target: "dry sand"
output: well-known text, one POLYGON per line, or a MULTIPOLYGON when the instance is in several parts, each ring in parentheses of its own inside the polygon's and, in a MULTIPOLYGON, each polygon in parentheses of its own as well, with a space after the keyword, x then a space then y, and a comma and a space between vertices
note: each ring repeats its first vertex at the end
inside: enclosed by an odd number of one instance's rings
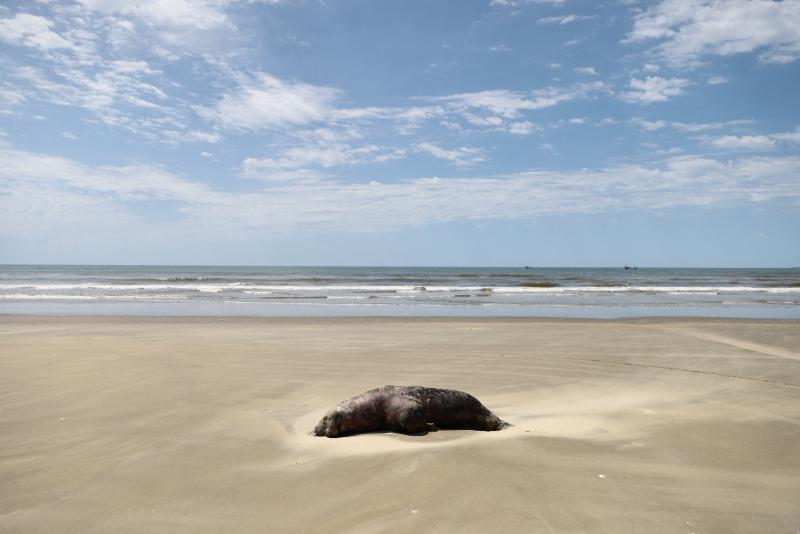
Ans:
POLYGON ((444 319, 270 319, 31 317, 0 316, 0 532, 417 532, 800 533, 800 323, 785 321, 709 320, 640 320, 618 321, 444 319), (338 401, 387 382, 466 389, 514 426, 501 432, 439 431, 423 436, 375 434, 336 439, 316 438, 309 434, 320 415, 338 401))

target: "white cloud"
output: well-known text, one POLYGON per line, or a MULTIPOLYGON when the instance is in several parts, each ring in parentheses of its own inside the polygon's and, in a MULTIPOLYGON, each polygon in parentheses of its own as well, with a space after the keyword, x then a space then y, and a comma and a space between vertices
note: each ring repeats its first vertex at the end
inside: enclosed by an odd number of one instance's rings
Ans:
POLYGON ((20 105, 26 101, 26 96, 19 90, 15 88, 0 87, 0 114, 11 114, 13 113, 12 109, 20 105))
MULTIPOLYGON (((274 79, 242 76, 237 72, 243 54, 229 53, 249 33, 234 31, 233 22, 226 13, 237 3, 251 4, 258 0, 144 0, 133 2, 122 0, 79 0, 68 4, 41 2, 36 7, 43 16, 20 13, 11 18, 3 18, 0 10, 0 40, 36 48, 38 55, 34 61, 27 56, 11 56, 3 62, 3 81, 0 85, 0 114, 14 114, 25 105, 30 109, 35 105, 56 105, 81 109, 92 115, 81 119, 167 143, 218 143, 222 138, 218 130, 241 121, 243 131, 255 122, 306 120, 315 114, 314 106, 326 105, 319 99, 334 98, 335 90, 274 79), (198 59, 191 64, 192 75, 203 87, 217 90, 237 75, 245 81, 236 93, 235 89, 210 106, 205 91, 196 92, 192 82, 187 83, 167 64, 165 71, 155 67, 162 62, 173 63, 191 57, 198 59), (205 119, 217 113, 230 113, 230 121, 212 120, 213 124, 199 124, 197 109, 205 111, 205 119), (259 97, 275 100, 272 110, 259 97), (240 116, 254 110, 249 122, 240 116), (228 47, 213 48, 211 42, 228 47)), ((261 3, 282 3, 278 0, 260 0, 261 3)))
POLYGON ((346 128, 320 128, 308 130, 296 130, 291 133, 292 136, 306 143, 327 144, 331 144, 355 140, 364 138, 360 130, 354 127, 348 127, 346 128))
MULTIPOLYGON (((477 126, 479 131, 490 132, 504 132, 516 135, 526 135, 542 129, 539 125, 527 120, 521 120, 507 119, 501 116, 483 113, 475 113, 463 110, 458 112, 461 118, 471 127, 477 126)), ((441 123, 449 129, 464 131, 461 124, 453 120, 446 120, 441 123)))
MULTIPOLYGON (((89 122, 127 131, 151 140, 173 144, 222 142, 222 133, 251 134, 258 132, 278 132, 289 135, 297 127, 328 127, 338 130, 351 125, 380 122, 382 126, 408 136, 431 121, 477 130, 523 135, 537 129, 525 114, 606 90, 602 83, 524 91, 495 90, 433 97, 413 97, 409 103, 386 107, 344 107, 344 94, 340 89, 276 77, 270 73, 249 70, 235 54, 209 53, 205 47, 178 46, 171 41, 216 39, 215 35, 233 35, 233 5, 239 0, 144 0, 130 3, 122 0, 79 0, 70 7, 50 5, 41 7, 52 19, 23 14, 7 20, 7 39, 19 40, 63 28, 63 39, 79 43, 66 52, 40 54, 39 61, 4 64, 7 83, 0 84, 0 113, 13 114, 25 104, 43 104, 78 108, 90 114, 89 122), (193 56, 199 60, 191 64, 198 80, 217 94, 198 93, 191 83, 171 76, 175 63, 193 56)), ((496 45, 495 50, 502 51, 505 45, 496 45)))
POLYGON ((89 229, 95 227, 98 214, 118 235, 135 236, 148 220, 136 216, 136 207, 166 201, 177 204, 171 229, 181 228, 198 238, 214 232, 227 239, 314 226, 329 230, 368 231, 445 221, 487 219, 524 219, 552 213, 589 213, 639 209, 661 209, 685 206, 720 206, 800 198, 800 157, 751 157, 724 161, 696 156, 671 157, 658 166, 623 165, 584 171, 532 171, 506 175, 471 178, 423 178, 398 182, 299 181, 267 182, 262 190, 247 193, 219 191, 153 166, 143 165, 92 167, 66 159, 0 147, 0 232, 5 234, 25 227, 31 238, 49 235, 66 227, 74 235, 76 225, 89 229), (127 225, 122 230, 113 225, 127 225))
POLYGON ((450 108, 458 110, 482 109, 494 114, 508 118, 518 117, 521 110, 539 109, 547 106, 541 106, 522 93, 508 90, 487 90, 473 93, 463 93, 440 97, 436 97, 432 100, 446 103, 450 108))
POLYGON ((463 118, 471 125, 486 127, 490 129, 494 129, 501 130, 505 122, 502 117, 494 115, 478 115, 465 111, 461 113, 463 118))
POLYGON ((445 115, 446 111, 440 106, 415 106, 396 110, 392 113, 388 115, 397 121, 396 127, 401 134, 410 134, 415 130, 423 126, 426 121, 445 115))
POLYGON ((409 134, 429 120, 438 119, 441 124, 450 129, 463 130, 461 120, 469 127, 477 127, 482 131, 495 131, 521 135, 540 128, 524 117, 525 113, 555 106, 563 102, 583 98, 590 98, 601 92, 608 92, 607 86, 601 81, 562 87, 550 87, 529 91, 515 91, 502 89, 438 96, 419 97, 415 100, 429 101, 430 105, 392 108, 355 108, 351 109, 331 108, 328 112, 328 119, 337 124, 345 124, 349 121, 358 120, 375 120, 392 121, 395 127, 400 133, 409 134))
POLYGON ((655 40, 661 40, 655 51, 673 65, 694 65, 706 55, 732 55, 758 52, 762 62, 784 63, 796 60, 800 55, 800 2, 794 1, 750 0, 662 0, 637 16, 633 28, 626 38, 627 42, 655 40))
POLYGON ((432 143, 425 142, 412 145, 416 151, 428 154, 438 159, 449 161, 458 166, 467 166, 487 160, 482 150, 474 147, 462 147, 451 149, 444 148, 432 143))
POLYGON ((652 121, 648 120, 638 117, 631 118, 629 122, 643 130, 648 131, 653 131, 662 129, 668 126, 668 123, 665 121, 660 119, 652 121))
POLYGON ((282 150, 278 156, 273 158, 246 158, 242 164, 245 176, 269 179, 303 176, 307 178, 312 175, 315 179, 322 176, 315 168, 326 169, 368 163, 380 163, 401 158, 406 152, 402 149, 384 147, 372 144, 356 146, 340 142, 324 142, 318 144, 295 146, 282 150))
POLYGON ((764 135, 750 135, 738 136, 726 135, 712 140, 711 144, 719 148, 731 150, 767 150, 775 147, 775 141, 769 137, 764 135))
POLYGON ((161 139, 165 142, 173 144, 198 143, 202 143, 215 144, 221 142, 223 138, 219 133, 211 131, 191 130, 174 130, 164 129, 159 132, 161 139))
POLYGON ((622 98, 630 102, 643 103, 663 102, 674 96, 678 96, 684 94, 684 88, 692 84, 689 80, 680 78, 665 78, 654 76, 649 76, 644 79, 633 78, 629 85, 632 90, 621 94, 622 98))
MULTIPOLYGON (((234 89, 225 94, 212 106, 195 106, 195 110, 199 116, 224 128, 243 131, 274 130, 288 130, 300 126, 335 126, 339 128, 365 121, 392 121, 397 130, 406 134, 421 126, 427 121, 453 112, 439 105, 396 107, 343 107, 338 104, 343 92, 335 88, 308 84, 303 82, 282 80, 267 73, 260 72, 253 75, 244 75, 233 71, 232 76, 239 82, 234 89)), ((428 101, 446 100, 450 97, 436 98, 424 97, 428 101)))
POLYGON ((779 143, 800 144, 800 129, 794 131, 765 135, 744 135, 740 136, 728 135, 723 136, 709 140, 710 144, 718 148, 729 150, 740 150, 761 151, 775 149, 779 143))
POLYGON ((515 135, 528 135, 534 131, 542 129, 535 124, 529 121, 517 121, 509 124, 508 129, 508 133, 515 135))
POLYGON ((740 128, 744 126, 751 125, 755 121, 744 119, 740 119, 721 122, 695 123, 688 123, 676 121, 666 121, 662 119, 649 120, 639 117, 634 117, 628 121, 633 125, 645 131, 652 131, 666 128, 670 128, 684 132, 698 132, 728 128, 740 128))
POLYGON ((15 182, 10 184, 4 184, 0 179, 0 239, 15 240, 21 237, 19 229, 24 227, 25 233, 23 238, 27 240, 36 240, 37 244, 49 241, 61 244, 77 236, 91 235, 92 242, 97 243, 105 232, 114 242, 120 239, 120 228, 129 223, 133 227, 131 233, 126 237, 133 238, 142 230, 137 221, 124 210, 117 199, 95 194, 82 190, 76 192, 53 185, 15 182))
POLYGON ((340 92, 332 88, 312 85, 300 82, 287 82, 265 73, 259 73, 251 78, 243 79, 235 91, 224 96, 217 104, 210 108, 204 107, 198 108, 198 113, 205 118, 217 122, 226 128, 251 131, 299 125, 322 121, 330 116, 340 92))
POLYGON ((737 128, 753 124, 754 121, 747 119, 736 119, 738 120, 733 120, 721 122, 699 123, 688 123, 676 121, 670 123, 671 127, 681 131, 692 132, 697 132, 709 130, 714 130, 726 128, 737 128))
POLYGON ((253 158, 246 158, 242 163, 242 175, 251 178, 256 178, 265 182, 273 184, 284 183, 301 183, 320 182, 327 177, 321 171, 314 169, 304 169, 281 168, 273 161, 268 158, 263 159, 253 158))
POLYGON ((712 85, 717 85, 726 83, 731 80, 727 77, 723 76, 712 76, 707 80, 707 84, 712 85))
POLYGON ((90 167, 65 158, 22 151, 0 149, 0 161, 2 165, 0 172, 0 178, 11 181, 21 181, 42 186, 66 186, 79 190, 89 191, 95 194, 112 194, 122 199, 151 198, 189 202, 200 201, 212 193, 206 186, 179 178, 158 167, 143 165, 134 165, 110 167, 90 167))
POLYGON ((68 49, 73 47, 72 43, 53 31, 54 22, 44 17, 23 13, 18 13, 12 18, 0 18, 0 40, 13 44, 44 50, 59 49, 68 49))
POLYGON ((538 19, 537 24, 551 24, 564 25, 575 22, 585 20, 589 20, 593 19, 597 17, 596 15, 587 15, 567 14, 567 15, 547 17, 542 18, 538 19))
POLYGON ((492 46, 488 49, 492 52, 509 52, 513 49, 504 44, 499 44, 497 45, 492 46))
POLYGON ((491 90, 468 93, 463 93, 433 98, 434 101, 442 102, 450 109, 456 111, 482 110, 507 119, 519 117, 521 112, 542 109, 552 107, 564 102, 590 96, 595 93, 607 90, 606 85, 599 81, 565 87, 552 87, 526 92, 506 90, 491 90))
POLYGON ((598 71, 593 67, 575 67, 574 71, 579 73, 591 75, 595 76, 599 75, 598 71))
POLYGON ((365 137, 358 128, 350 126, 332 128, 331 127, 292 131, 288 134, 302 144, 278 147, 274 156, 261 158, 247 158, 242 162, 243 175, 271 181, 304 180, 317 180, 324 177, 320 170, 371 163, 381 163, 402 158, 406 153, 405 149, 394 147, 387 147, 374 144, 357 144, 365 137))
MULTIPOLYGON (((240 23, 241 8, 256 4, 279 4, 292 2, 279 0, 73 0, 66 6, 56 5, 52 10, 62 14, 72 22, 80 21, 85 27, 85 33, 94 33, 101 37, 97 45, 128 53, 135 49, 146 51, 168 61, 175 61, 209 52, 224 58, 230 50, 252 42, 253 33, 240 23)), ((301 41, 292 44, 308 44, 301 41)))
POLYGON ((85 8, 105 14, 120 14, 144 19, 153 24, 159 25, 190 26, 202 29, 208 29, 226 24, 227 20, 223 7, 228 2, 215 0, 138 0, 134 2, 125 0, 78 0, 85 8))
POLYGON ((800 144, 800 128, 799 128, 792 132, 789 132, 774 134, 770 137, 780 142, 783 142, 796 144, 800 144))
POLYGON ((566 101, 590 97, 607 90, 602 81, 527 91, 495 90, 411 99, 425 104, 390 107, 342 107, 343 93, 339 89, 282 79, 265 72, 246 73, 205 55, 208 75, 220 85, 227 83, 229 87, 209 103, 197 104, 197 95, 172 82, 159 70, 142 59, 104 59, 98 56, 90 66, 75 61, 64 65, 55 57, 49 70, 26 66, 9 69, 10 76, 18 82, 14 88, 0 91, 0 99, 15 105, 31 100, 85 108, 106 125, 172 144, 221 142, 223 130, 247 133, 272 130, 288 133, 299 127, 332 127, 338 131, 347 126, 380 121, 406 136, 433 120, 456 126, 460 120, 486 131, 500 131, 520 136, 533 130, 532 122, 525 120, 524 113, 554 106, 566 101), (196 125, 198 119, 206 121, 206 125, 196 125))
POLYGON ((174 86, 164 82, 159 71, 152 69, 145 61, 97 61, 94 65, 72 64, 63 65, 59 58, 54 58, 49 70, 28 65, 9 68, 6 72, 9 82, 13 84, 13 93, 22 97, 13 104, 18 105, 24 102, 41 102, 63 106, 82 108, 105 125, 126 130, 153 139, 174 142, 178 140, 209 142, 210 136, 185 131, 187 127, 182 117, 184 110, 178 109, 172 96, 155 84, 163 84, 173 90, 174 86))

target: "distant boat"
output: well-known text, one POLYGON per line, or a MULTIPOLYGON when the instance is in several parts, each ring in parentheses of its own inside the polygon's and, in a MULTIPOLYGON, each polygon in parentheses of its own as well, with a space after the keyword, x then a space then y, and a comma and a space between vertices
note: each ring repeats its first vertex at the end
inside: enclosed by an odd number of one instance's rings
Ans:
POLYGON ((525 267, 524 265, 524 269, 531 269, 531 267, 526 265, 525 267))
POLYGON ((636 270, 639 268, 635 266, 630 266, 626 265, 624 267, 625 270, 636 270))

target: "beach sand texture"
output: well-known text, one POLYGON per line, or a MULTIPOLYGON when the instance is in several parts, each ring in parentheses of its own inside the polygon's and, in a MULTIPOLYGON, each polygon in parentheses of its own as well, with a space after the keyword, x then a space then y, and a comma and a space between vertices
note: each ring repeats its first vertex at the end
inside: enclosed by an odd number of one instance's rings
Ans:
POLYGON ((0 532, 377 532, 800 533, 800 323, 787 321, 645 319, 620 321, 449 319, 340 319, 0 317, 0 532), (513 427, 499 432, 439 431, 421 437, 382 433, 335 439, 313 437, 310 433, 322 414, 339 401, 382 384, 422 385, 459 389, 471 393, 513 427))

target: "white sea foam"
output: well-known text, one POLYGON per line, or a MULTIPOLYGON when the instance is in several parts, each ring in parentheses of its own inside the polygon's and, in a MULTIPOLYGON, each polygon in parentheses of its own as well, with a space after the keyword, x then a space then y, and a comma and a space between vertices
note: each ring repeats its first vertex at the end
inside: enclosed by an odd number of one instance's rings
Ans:
MULTIPOLYGON (((65 298, 74 292, 101 291, 113 292, 118 291, 157 291, 163 294, 175 291, 206 293, 210 294, 227 292, 251 295, 267 295, 273 293, 320 293, 324 294, 359 293, 387 293, 392 292, 414 295, 428 293, 462 293, 469 292, 479 294, 545 294, 596 293, 664 293, 672 295, 713 295, 721 293, 766 293, 777 294, 800 293, 800 287, 699 286, 568 286, 546 287, 504 286, 455 286, 365 285, 245 285, 237 282, 226 284, 185 283, 181 284, 103 284, 91 283, 69 284, 0 284, 0 291, 24 291, 28 293, 42 291, 54 298, 61 293, 65 298)), ((85 296, 78 294, 70 297, 85 296)))
POLYGON ((9 300, 98 300, 98 297, 94 296, 80 295, 57 295, 35 294, 14 293, 12 294, 0 294, 0 299, 9 300))
POLYGON ((396 292, 413 293, 436 292, 517 293, 620 293, 633 292, 678 294, 753 293, 800 293, 800 287, 705 286, 558 286, 554 287, 433 285, 425 286, 397 285, 244 285, 238 282, 225 284, 103 284, 91 283, 69 284, 0 284, 0 291, 28 290, 43 291, 85 291, 98 290, 121 291, 194 291, 203 293, 240 292, 247 294, 267 294, 273 292, 316 292, 320 293, 335 292, 396 292))
POLYGON ((0 290, 18 290, 22 289, 42 291, 64 291, 87 290, 116 290, 120 291, 143 290, 182 290, 197 291, 207 293, 214 293, 238 288, 239 283, 227 284, 150 284, 103 284, 91 283, 69 284, 6 284, 0 285, 0 290))
POLYGON ((167 294, 132 294, 110 295, 78 295, 56 294, 37 294, 11 293, 9 294, 0 294, 0 300, 84 300, 88 301, 105 300, 185 300, 189 297, 185 295, 167 294))

